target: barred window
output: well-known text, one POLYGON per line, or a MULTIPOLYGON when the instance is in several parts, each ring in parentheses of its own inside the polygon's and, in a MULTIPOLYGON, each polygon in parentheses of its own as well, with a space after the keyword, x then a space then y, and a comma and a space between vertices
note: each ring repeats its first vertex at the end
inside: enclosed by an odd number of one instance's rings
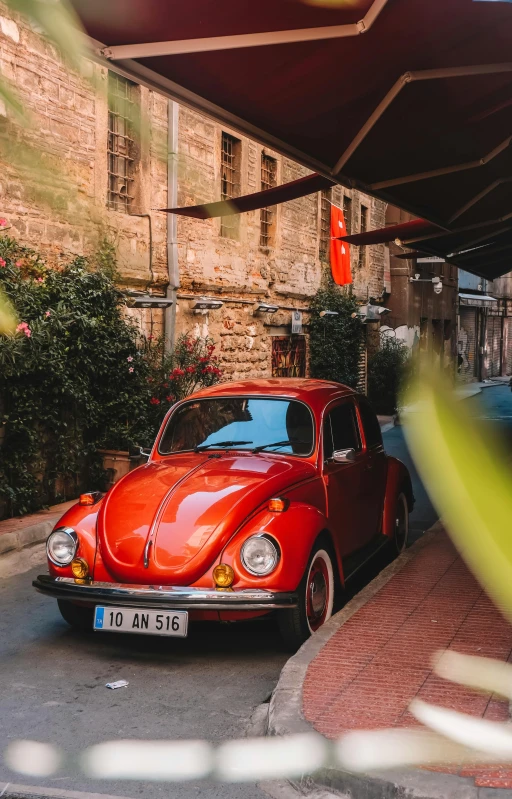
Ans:
POLYGON ((108 72, 108 182, 107 205, 109 209, 128 213, 134 198, 133 186, 134 178, 135 144, 133 136, 134 107, 135 103, 134 97, 136 85, 113 72, 108 72))
MULTIPOLYGON (((267 249, 275 245, 275 207, 267 207, 260 210, 260 248, 267 249)), ((261 160, 261 190, 267 190, 277 185, 277 161, 264 153, 262 153, 261 160)))
MULTIPOLYGON (((368 209, 365 205, 361 205, 360 210, 360 232, 363 233, 368 230, 368 209)), ((363 268, 366 263, 366 246, 362 244, 359 248, 359 252, 358 263, 359 268, 363 268)))
POLYGON ((296 336, 276 336, 272 337, 272 377, 306 377, 306 340, 304 336, 298 335, 296 336))
POLYGON ((331 217, 331 190, 330 189, 321 192, 320 199, 320 233, 319 256, 321 260, 329 262, 330 258, 330 243, 331 237, 330 233, 331 217))
POLYGON ((345 195, 343 198, 343 206, 344 218, 347 235, 351 235, 352 231, 352 199, 345 195))
MULTIPOLYGON (((223 131, 221 145, 221 201, 230 200, 240 195, 241 151, 241 141, 223 131)), ((239 219, 238 215, 221 217, 221 236, 229 238, 237 238, 238 230, 239 219)))

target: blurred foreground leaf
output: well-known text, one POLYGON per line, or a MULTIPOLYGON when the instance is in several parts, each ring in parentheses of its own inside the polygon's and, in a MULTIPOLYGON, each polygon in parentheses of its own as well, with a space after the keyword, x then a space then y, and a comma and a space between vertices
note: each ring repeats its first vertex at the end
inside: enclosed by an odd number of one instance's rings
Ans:
POLYGON ((512 476, 508 462, 510 455, 492 430, 484 430, 469 413, 463 401, 457 402, 453 394, 441 383, 435 374, 422 376, 414 385, 405 398, 405 406, 416 406, 420 411, 406 414, 405 430, 408 442, 417 468, 461 555, 489 594, 508 617, 512 619, 512 536, 510 532, 512 521, 512 476))
POLYGON ((85 55, 85 41, 78 18, 71 6, 66 0, 6 0, 8 6, 14 11, 22 14, 27 17, 40 28, 41 32, 51 40, 58 48, 65 61, 75 69, 79 69, 81 57, 85 55))
POLYGON ((0 334, 7 335, 11 335, 15 332, 18 321, 15 309, 3 290, 0 288, 0 334))

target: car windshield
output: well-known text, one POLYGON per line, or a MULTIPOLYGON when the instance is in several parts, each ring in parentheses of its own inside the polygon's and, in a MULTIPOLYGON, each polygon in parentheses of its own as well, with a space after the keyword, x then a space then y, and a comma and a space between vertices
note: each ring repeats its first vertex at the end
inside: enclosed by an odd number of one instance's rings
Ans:
POLYGON ((216 442, 219 449, 231 449, 252 450, 263 447, 269 452, 307 456, 312 453, 314 441, 313 419, 309 407, 292 399, 246 398, 219 398, 191 401, 178 408, 169 419, 159 445, 159 454, 167 454, 204 448, 215 449, 216 442))

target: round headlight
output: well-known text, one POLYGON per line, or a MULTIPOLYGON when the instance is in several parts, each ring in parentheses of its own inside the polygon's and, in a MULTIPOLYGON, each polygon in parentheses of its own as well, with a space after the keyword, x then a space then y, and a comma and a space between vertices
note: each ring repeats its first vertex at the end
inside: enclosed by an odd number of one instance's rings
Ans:
POLYGON ((78 538, 76 533, 71 527, 62 527, 51 533, 47 540, 47 555, 51 562, 58 566, 64 566, 69 565, 75 556, 78 546, 78 538))
POLYGON ((249 573, 259 576, 267 575, 273 571, 277 565, 279 558, 279 553, 276 544, 268 537, 261 535, 256 535, 246 540, 241 549, 241 559, 244 566, 249 573))

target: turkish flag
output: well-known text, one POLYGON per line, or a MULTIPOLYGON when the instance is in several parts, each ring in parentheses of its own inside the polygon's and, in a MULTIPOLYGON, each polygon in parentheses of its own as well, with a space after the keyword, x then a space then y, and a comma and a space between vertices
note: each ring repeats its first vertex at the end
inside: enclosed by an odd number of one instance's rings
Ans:
POLYGON ((330 254, 330 261, 333 280, 338 285, 352 284, 350 250, 350 244, 338 240, 339 237, 347 235, 343 211, 334 205, 331 205, 331 231, 330 254))

